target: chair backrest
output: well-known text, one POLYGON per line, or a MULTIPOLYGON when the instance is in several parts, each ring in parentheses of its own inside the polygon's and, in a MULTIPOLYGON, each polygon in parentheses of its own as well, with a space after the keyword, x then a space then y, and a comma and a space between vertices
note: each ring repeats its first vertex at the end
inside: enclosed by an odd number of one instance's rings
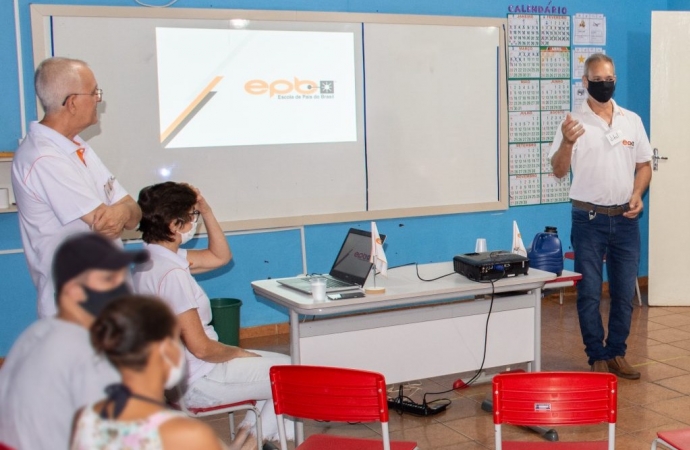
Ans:
POLYGON ((496 429, 496 448, 501 449, 501 439, 500 424, 505 423, 516 425, 571 425, 594 424, 606 422, 609 424, 609 448, 613 448, 615 441, 615 425, 617 417, 617 377, 609 373, 585 372, 538 372, 536 373, 509 373, 496 375, 493 380, 493 416, 496 429))
POLYGON ((293 366, 274 366, 269 370, 275 411, 277 415, 285 414, 298 418, 343 422, 388 422, 388 411, 385 378, 379 373, 343 368, 295 365, 293 366))

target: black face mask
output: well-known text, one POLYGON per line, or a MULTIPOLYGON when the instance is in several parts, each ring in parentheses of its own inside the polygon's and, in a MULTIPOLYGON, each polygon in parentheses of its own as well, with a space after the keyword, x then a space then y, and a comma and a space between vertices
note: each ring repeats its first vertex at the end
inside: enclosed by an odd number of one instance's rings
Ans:
POLYGON ((86 286, 82 286, 87 296, 86 300, 81 303, 82 308, 94 316, 98 315, 106 305, 116 298, 131 294, 131 291, 127 283, 123 282, 122 284, 111 290, 107 291, 97 291, 90 289, 86 286))
POLYGON ((609 101, 612 97, 614 93, 615 89, 615 81, 594 81, 588 80, 588 85, 587 90, 590 96, 600 103, 605 103, 609 101))

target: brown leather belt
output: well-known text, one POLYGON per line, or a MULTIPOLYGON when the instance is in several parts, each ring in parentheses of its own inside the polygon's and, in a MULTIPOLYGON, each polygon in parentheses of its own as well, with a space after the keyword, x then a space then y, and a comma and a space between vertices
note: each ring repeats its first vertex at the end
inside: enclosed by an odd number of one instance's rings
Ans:
POLYGON ((571 200, 572 204, 575 208, 581 209, 587 211, 593 211, 599 214, 603 214, 609 216, 616 216, 620 215, 629 210, 629 204, 610 206, 602 206, 576 200, 571 200))

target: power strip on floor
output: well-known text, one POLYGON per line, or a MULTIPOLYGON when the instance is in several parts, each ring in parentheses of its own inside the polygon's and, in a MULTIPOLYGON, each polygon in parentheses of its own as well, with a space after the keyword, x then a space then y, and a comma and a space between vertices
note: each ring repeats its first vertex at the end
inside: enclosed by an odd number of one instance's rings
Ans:
POLYGON ((445 404, 434 406, 419 404, 414 402, 397 399, 392 399, 388 398, 388 404, 389 410, 421 416, 431 416, 437 414, 446 410, 448 404, 445 404))

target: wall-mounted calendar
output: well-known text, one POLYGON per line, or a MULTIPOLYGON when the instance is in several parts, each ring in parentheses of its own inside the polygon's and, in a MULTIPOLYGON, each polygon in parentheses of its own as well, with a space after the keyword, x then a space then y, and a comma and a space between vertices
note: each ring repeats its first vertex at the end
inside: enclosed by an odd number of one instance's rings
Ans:
POLYGON ((578 14, 571 16, 524 14, 508 14, 508 59, 509 155, 510 206, 569 202, 570 176, 559 179, 554 176, 548 156, 552 141, 558 127, 569 111, 578 109, 587 96, 581 81, 584 70, 584 61, 593 53, 604 53, 604 48, 591 46, 605 44, 606 19, 602 14, 578 14), (573 48, 572 43, 589 46, 573 48))
POLYGON ((557 128, 571 107, 571 21, 569 16, 534 15, 526 14, 508 14, 509 66, 509 146, 510 206, 563 202, 568 201, 569 179, 560 180, 554 176, 547 156, 550 143, 557 128))

